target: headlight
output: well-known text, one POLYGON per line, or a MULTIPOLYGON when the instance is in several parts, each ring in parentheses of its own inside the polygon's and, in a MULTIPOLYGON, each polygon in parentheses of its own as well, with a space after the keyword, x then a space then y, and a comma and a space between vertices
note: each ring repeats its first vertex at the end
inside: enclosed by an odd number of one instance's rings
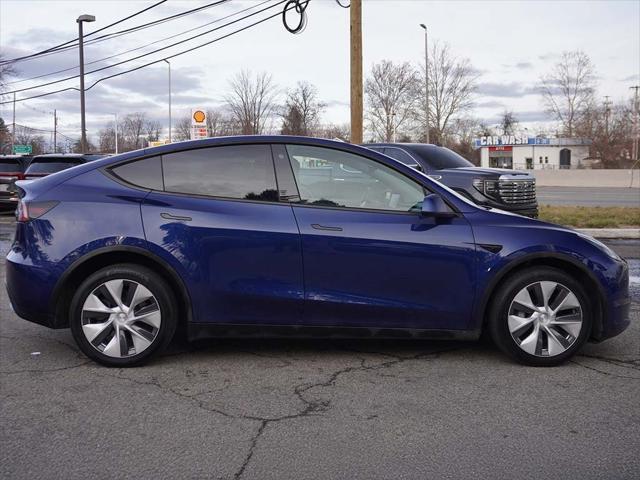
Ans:
POLYGON ((473 184, 476 189, 485 195, 490 196, 495 196, 498 191, 498 180, 492 180, 474 179, 473 184))
POLYGON ((575 232, 578 236, 587 241, 599 249, 611 258, 618 260, 622 260, 620 256, 614 251, 604 243, 588 235, 579 232, 575 232))

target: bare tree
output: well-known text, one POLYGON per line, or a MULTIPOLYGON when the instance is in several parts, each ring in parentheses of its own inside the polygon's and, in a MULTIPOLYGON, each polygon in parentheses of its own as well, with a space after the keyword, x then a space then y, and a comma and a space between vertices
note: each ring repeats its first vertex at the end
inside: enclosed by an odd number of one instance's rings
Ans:
POLYGON ((174 136, 177 141, 182 141, 191 139, 191 126, 192 122, 190 113, 181 117, 179 117, 173 128, 174 128, 174 136))
POLYGON ((483 123, 476 118, 469 116, 464 117, 457 117, 452 120, 447 144, 449 148, 475 164, 479 166, 480 160, 480 150, 473 147, 473 139, 484 135, 491 134, 483 123))
POLYGON ((344 141, 345 142, 350 142, 350 134, 351 130, 349 124, 331 124, 319 127, 316 134, 321 138, 344 141))
POLYGON ((157 141, 159 140, 162 128, 160 122, 156 120, 147 120, 144 126, 144 131, 146 135, 148 141, 157 141))
POLYGON ((605 168, 622 168, 632 166, 631 155, 633 140, 633 105, 622 103, 612 105, 608 104, 598 105, 594 103, 580 115, 574 126, 574 135, 581 137, 591 139, 590 153, 591 157, 599 159, 600 165, 605 168))
POLYGON ((369 126, 375 138, 388 142, 393 141, 394 134, 413 117, 417 94, 418 82, 415 70, 408 62, 397 64, 387 60, 373 65, 370 77, 365 81, 365 92, 367 108, 367 118, 369 122, 369 126))
POLYGON ((284 107, 281 115, 283 120, 281 134, 312 136, 319 125, 320 117, 326 105, 318 100, 317 90, 315 86, 307 82, 298 82, 295 88, 289 90, 287 93, 284 107))
POLYGON ((500 122, 500 126, 503 135, 514 135, 515 130, 518 124, 518 120, 513 112, 505 110, 501 116, 500 122))
POLYGON ((16 144, 23 145, 30 145, 32 148, 32 152, 34 155, 46 153, 46 143, 45 138, 34 130, 28 127, 16 125, 16 129, 15 138, 16 144))
POLYGON ((592 107, 595 88, 595 69, 588 55, 578 49, 577 51, 563 52, 560 61, 556 64, 551 72, 540 79, 540 87, 547 110, 562 125, 563 133, 569 137, 573 137, 577 121, 592 107))
POLYGON ((99 151, 104 153, 113 152, 115 151, 115 133, 114 122, 110 122, 105 128, 101 129, 98 133, 98 141, 99 151))
POLYGON ((126 145, 126 150, 131 150, 138 149, 144 146, 143 144, 143 140, 147 122, 146 114, 142 112, 137 112, 126 115, 122 124, 122 136, 126 145))
MULTIPOLYGON (((12 77, 17 75, 17 71, 13 65, 14 64, 7 64, 3 65, 0 65, 0 93, 1 95, 6 89, 8 77, 12 77)), ((4 56, 0 54, 0 62, 5 60, 4 56)))
MULTIPOLYGON (((432 45, 429 58, 429 112, 430 140, 434 143, 442 143, 446 138, 447 130, 454 118, 462 116, 472 107, 479 74, 473 67, 469 59, 456 57, 451 51, 448 44, 436 41, 432 45)), ((423 84, 419 91, 420 98, 419 102, 420 108, 418 118, 422 131, 425 131, 427 117, 426 112, 425 89, 423 84)), ((422 70, 422 78, 424 78, 424 64, 422 70)))
POLYGON ((211 137, 232 135, 237 134, 239 130, 233 120, 228 113, 219 108, 216 108, 207 110, 206 122, 208 134, 211 137))
POLYGON ((266 123, 273 114, 277 106, 276 102, 278 91, 270 75, 265 72, 254 75, 248 70, 242 70, 231 79, 230 83, 231 91, 225 99, 233 120, 239 125, 241 134, 260 134, 264 131, 266 123))

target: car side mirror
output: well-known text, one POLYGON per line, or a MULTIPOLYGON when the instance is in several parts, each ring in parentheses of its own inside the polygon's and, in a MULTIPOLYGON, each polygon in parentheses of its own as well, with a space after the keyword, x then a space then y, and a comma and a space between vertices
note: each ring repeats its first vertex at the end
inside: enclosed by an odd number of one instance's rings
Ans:
POLYGON ((456 214, 451 207, 449 207, 439 194, 429 194, 423 199, 421 209, 421 216, 430 217, 450 218, 456 216, 456 214))

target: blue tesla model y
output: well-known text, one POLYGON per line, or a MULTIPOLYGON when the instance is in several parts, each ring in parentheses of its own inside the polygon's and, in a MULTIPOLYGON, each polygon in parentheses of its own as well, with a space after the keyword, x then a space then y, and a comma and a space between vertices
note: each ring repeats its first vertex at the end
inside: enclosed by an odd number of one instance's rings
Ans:
POLYGON ((177 328, 184 328, 190 339, 218 336, 318 335, 401 338, 476 339, 486 329, 499 348, 521 363, 542 366, 558 365, 576 353, 586 341, 600 341, 623 332, 629 322, 628 268, 626 262, 599 241, 569 229, 474 204, 420 172, 379 153, 358 146, 326 140, 283 136, 243 136, 184 142, 127 153, 81 165, 32 182, 18 182, 20 194, 15 240, 7 257, 7 287, 12 307, 21 318, 53 328, 69 328, 84 354, 105 365, 122 367, 141 364, 168 345, 177 328))

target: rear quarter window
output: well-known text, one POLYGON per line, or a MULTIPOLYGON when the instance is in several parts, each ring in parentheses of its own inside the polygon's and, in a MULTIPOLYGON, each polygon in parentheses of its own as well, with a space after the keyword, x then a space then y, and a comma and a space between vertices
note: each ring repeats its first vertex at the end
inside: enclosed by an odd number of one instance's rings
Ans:
POLYGON ((118 178, 132 185, 153 190, 163 190, 162 168, 161 163, 161 157, 157 156, 134 161, 119 165, 111 169, 111 172, 118 178))

